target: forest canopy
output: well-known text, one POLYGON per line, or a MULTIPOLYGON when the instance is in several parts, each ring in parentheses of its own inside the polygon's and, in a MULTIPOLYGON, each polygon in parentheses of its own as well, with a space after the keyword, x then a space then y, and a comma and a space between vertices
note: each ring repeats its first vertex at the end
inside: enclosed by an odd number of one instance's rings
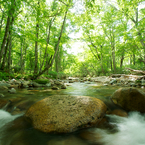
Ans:
POLYGON ((142 0, 2 0, 0 3, 0 71, 1 79, 7 73, 9 77, 18 76, 22 76, 29 75, 30 79, 35 79, 41 75, 54 77, 58 76, 93 76, 108 75, 114 73, 127 73, 127 68, 145 70, 145 2, 142 0), (74 51, 76 53, 69 53, 74 51))

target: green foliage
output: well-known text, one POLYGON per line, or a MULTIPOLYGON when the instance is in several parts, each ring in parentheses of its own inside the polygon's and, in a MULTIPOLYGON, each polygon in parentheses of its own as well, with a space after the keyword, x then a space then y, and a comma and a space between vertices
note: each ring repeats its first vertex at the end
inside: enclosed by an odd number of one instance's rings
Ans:
POLYGON ((48 73, 48 77, 55 79, 57 79, 58 75, 58 73, 54 71, 49 71, 48 73))
POLYGON ((15 74, 15 79, 20 79, 24 78, 24 75, 23 74, 19 74, 15 73, 14 76, 15 74))
POLYGON ((33 75, 31 74, 27 74, 24 76, 24 80, 30 80, 31 79, 33 75))
POLYGON ((46 84, 50 81, 46 79, 38 79, 33 81, 37 82, 36 83, 42 84, 46 84))
POLYGON ((67 75, 63 72, 59 72, 58 75, 57 75, 59 79, 66 79, 67 75))
POLYGON ((15 75, 4 72, 0 72, 0 81, 5 80, 6 81, 10 79, 14 78, 14 76, 15 75))

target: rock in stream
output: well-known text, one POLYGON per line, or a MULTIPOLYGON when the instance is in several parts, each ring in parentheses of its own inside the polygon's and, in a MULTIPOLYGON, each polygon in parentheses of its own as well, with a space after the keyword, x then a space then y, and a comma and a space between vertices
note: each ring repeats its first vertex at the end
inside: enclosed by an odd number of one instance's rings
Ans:
POLYGON ((25 117, 30 119, 32 122, 34 128, 46 133, 51 132, 63 133, 67 133, 75 131, 78 129, 95 126, 99 123, 105 114, 105 113, 107 109, 106 105, 100 100, 96 98, 85 96, 78 96, 58 95, 53 95, 55 96, 50 96, 34 104, 26 111, 25 116, 25 117))

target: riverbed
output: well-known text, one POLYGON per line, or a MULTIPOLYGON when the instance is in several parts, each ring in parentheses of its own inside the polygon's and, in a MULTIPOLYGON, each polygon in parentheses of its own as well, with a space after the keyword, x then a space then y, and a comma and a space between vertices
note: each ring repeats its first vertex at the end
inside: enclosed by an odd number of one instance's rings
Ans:
MULTIPOLYGON (((108 120, 111 127, 101 128, 89 128, 80 130, 72 133, 66 134, 57 134, 51 133, 47 134, 34 129, 32 126, 23 119, 23 115, 25 111, 14 113, 17 106, 12 106, 11 109, 13 111, 7 110, 7 107, 0 109, 0 145, 69 145, 126 145, 145 145, 145 140, 144 136, 145 132, 145 118, 144 114, 140 114, 139 112, 130 112, 128 117, 121 117, 114 115, 107 115, 108 120)), ((33 103, 51 95, 70 95, 85 96, 89 96, 101 99, 107 105, 110 110, 118 107, 111 102, 110 97, 114 91, 120 88, 119 86, 103 86, 98 83, 90 83, 86 82, 86 83, 75 82, 68 86, 66 90, 51 90, 50 88, 40 87, 42 88, 21 89, 17 89, 17 94, 9 94, 8 92, 4 92, 5 98, 9 99, 11 98, 13 99, 20 98, 24 101, 28 100, 33 103)))

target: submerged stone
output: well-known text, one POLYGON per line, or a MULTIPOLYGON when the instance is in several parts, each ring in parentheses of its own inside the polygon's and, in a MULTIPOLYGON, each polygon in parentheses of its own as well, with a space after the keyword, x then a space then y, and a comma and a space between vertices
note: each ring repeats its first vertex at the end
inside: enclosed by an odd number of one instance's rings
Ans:
POLYGON ((95 126, 100 122, 104 115, 107 109, 106 105, 100 100, 96 98, 85 96, 81 96, 55 95, 56 96, 51 96, 44 99, 34 104, 26 111, 25 116, 25 117, 30 119, 32 122, 34 128, 46 133, 50 132, 65 133, 76 131, 78 129, 95 126))

